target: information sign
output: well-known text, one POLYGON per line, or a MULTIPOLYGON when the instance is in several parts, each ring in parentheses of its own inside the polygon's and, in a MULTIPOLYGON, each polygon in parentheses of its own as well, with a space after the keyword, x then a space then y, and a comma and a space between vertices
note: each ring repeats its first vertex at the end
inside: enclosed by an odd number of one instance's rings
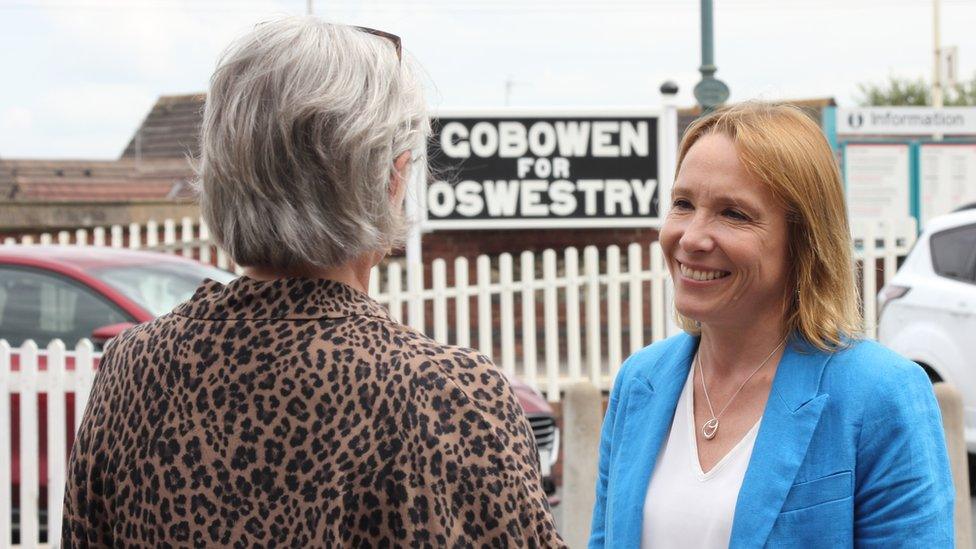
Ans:
POLYGON ((937 134, 952 135, 976 135, 976 107, 947 107, 938 109, 927 107, 859 107, 857 108, 837 108, 836 113, 836 133, 842 135, 880 136, 901 135, 911 135, 924 136, 937 134))
POLYGON ((850 143, 845 147, 844 159, 845 183, 850 219, 868 219, 875 220, 879 227, 888 222, 901 220, 910 215, 910 149, 908 144, 876 144, 850 143))

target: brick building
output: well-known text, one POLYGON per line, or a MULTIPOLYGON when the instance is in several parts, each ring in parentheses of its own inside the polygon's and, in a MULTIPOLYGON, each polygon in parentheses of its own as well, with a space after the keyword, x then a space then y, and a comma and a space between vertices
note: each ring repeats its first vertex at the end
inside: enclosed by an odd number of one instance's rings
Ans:
MULTIPOLYGON (((193 175, 188 159, 199 154, 198 137, 205 94, 160 96, 118 159, 114 161, 36 160, 0 160, 0 201, 60 201, 64 202, 133 201, 148 200, 186 202, 192 200, 191 182, 193 175)), ((425 234, 423 240, 425 260, 463 256, 473 258, 481 254, 496 255, 503 252, 540 251, 549 248, 624 245, 636 242, 646 246, 658 238, 655 229, 580 229, 489 230, 439 231, 425 234)), ((819 122, 822 108, 836 104, 830 98, 794 101, 790 102, 808 109, 819 122)), ((679 133, 700 114, 697 108, 679 110, 679 133)), ((147 219, 130 219, 115 222, 143 222, 147 219)))

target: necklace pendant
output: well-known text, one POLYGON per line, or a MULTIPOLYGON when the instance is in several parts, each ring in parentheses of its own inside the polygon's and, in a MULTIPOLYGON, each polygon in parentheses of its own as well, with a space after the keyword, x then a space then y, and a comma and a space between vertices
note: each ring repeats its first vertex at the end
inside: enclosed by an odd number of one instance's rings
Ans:
POLYGON ((706 440, 710 440, 714 438, 716 434, 719 427, 719 422, 718 418, 713 417, 707 421, 703 424, 701 430, 702 434, 706 440))

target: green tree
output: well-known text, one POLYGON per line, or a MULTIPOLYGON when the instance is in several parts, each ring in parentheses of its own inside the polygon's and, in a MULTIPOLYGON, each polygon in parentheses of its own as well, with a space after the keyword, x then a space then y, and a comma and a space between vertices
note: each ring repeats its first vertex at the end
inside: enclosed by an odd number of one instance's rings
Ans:
MULTIPOLYGON (((902 78, 891 76, 886 83, 862 83, 858 85, 860 96, 857 102, 862 106, 926 106, 931 105, 931 86, 925 79, 921 78, 916 79, 902 78)), ((945 106, 976 106, 976 75, 970 80, 959 82, 954 86, 945 90, 943 102, 945 106)))
POLYGON ((956 106, 976 106, 976 76, 971 80, 960 82, 954 87, 950 96, 945 104, 956 106))

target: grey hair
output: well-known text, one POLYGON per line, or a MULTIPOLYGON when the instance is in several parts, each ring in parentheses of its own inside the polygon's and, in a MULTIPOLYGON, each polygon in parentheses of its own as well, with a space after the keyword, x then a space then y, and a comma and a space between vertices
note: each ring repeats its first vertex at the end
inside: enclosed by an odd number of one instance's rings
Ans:
POLYGON ((392 206, 389 187, 396 157, 410 150, 414 169, 426 170, 426 144, 430 131, 422 87, 411 59, 405 55, 401 63, 391 40, 353 28, 306 16, 285 18, 263 23, 231 44, 222 56, 211 79, 201 130, 201 154, 197 168, 201 212, 216 242, 240 265, 277 268, 332 267, 369 252, 384 252, 403 243, 408 223, 401 209, 392 206))

